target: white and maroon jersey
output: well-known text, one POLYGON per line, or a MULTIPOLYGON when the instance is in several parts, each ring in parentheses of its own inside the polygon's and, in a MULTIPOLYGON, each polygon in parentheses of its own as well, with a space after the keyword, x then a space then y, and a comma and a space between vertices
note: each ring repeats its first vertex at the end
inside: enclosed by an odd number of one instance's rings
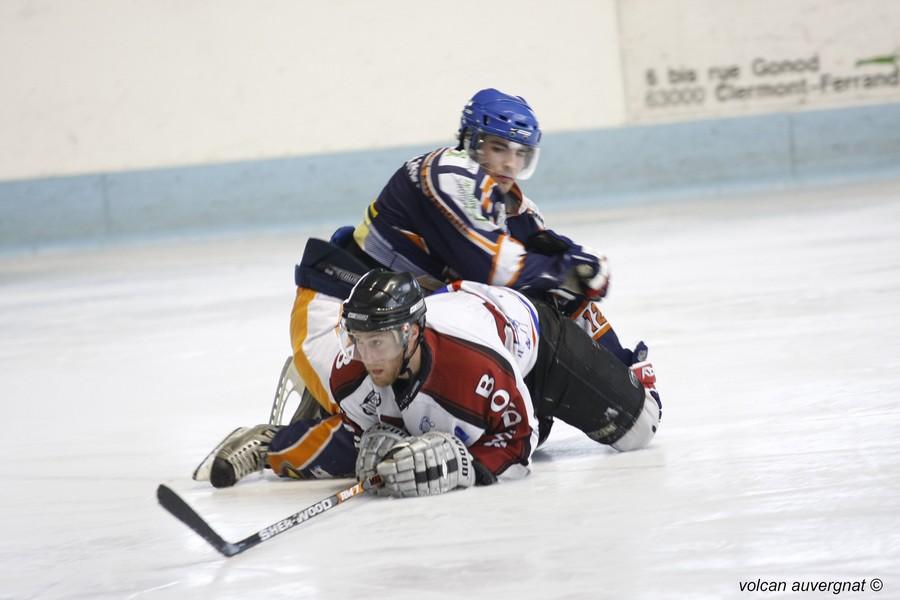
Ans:
POLYGON ((531 454, 537 445, 537 425, 529 392, 522 379, 536 359, 538 329, 533 306, 517 292, 467 282, 453 289, 428 297, 422 363, 419 374, 411 381, 401 380, 393 386, 377 387, 368 376, 362 363, 340 353, 335 360, 330 380, 331 391, 339 404, 346 425, 358 436, 378 422, 384 422, 403 427, 414 436, 434 430, 453 434, 465 443, 475 459, 500 479, 523 477, 528 473, 531 454))
POLYGON ((433 317, 436 329, 456 336, 456 328, 461 326, 467 331, 472 329, 469 315, 481 315, 485 322, 484 328, 478 328, 478 335, 489 331, 489 341, 493 339, 494 333, 482 312, 485 308, 495 318, 496 334, 515 360, 524 378, 529 374, 536 361, 540 328, 537 312, 530 300, 522 294, 510 288, 494 286, 476 282, 458 280, 437 291, 425 300, 429 311, 429 322, 433 317), (434 302, 443 293, 453 294, 453 300, 434 302))
POLYGON ((365 252, 390 269, 410 272, 417 276, 428 275, 440 280, 464 279, 517 288, 543 289, 563 280, 570 265, 560 257, 527 251, 523 244, 531 235, 544 230, 544 223, 536 205, 523 194, 517 184, 505 195, 497 186, 492 177, 463 151, 447 147, 410 159, 396 171, 374 202, 368 207, 363 223, 357 227, 353 237, 365 252))

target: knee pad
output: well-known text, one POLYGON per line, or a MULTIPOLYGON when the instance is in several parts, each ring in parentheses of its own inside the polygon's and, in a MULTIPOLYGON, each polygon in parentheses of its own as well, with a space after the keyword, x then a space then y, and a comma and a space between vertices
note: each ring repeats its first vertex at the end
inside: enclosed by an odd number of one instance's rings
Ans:
POLYGON ((661 405, 658 394, 654 389, 645 389, 645 397, 643 406, 638 417, 630 429, 618 440, 610 445, 615 449, 622 452, 640 449, 646 447, 654 437, 658 427, 661 416, 661 405))

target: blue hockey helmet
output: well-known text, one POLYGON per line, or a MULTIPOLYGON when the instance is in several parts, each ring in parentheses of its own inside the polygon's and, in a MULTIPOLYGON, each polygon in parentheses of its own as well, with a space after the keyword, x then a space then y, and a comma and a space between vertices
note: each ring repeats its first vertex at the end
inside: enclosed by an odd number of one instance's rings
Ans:
POLYGON ((524 98, 503 93, 493 88, 487 88, 476 93, 463 108, 458 135, 461 149, 466 149, 475 161, 479 161, 478 150, 486 135, 499 137, 524 148, 528 153, 528 159, 525 167, 519 175, 518 179, 527 179, 533 172, 537 163, 541 133, 535 113, 524 98))
POLYGON ((519 96, 511 96, 490 87, 479 91, 471 98, 462 111, 459 133, 461 139, 466 132, 480 131, 529 146, 536 147, 540 144, 541 132, 536 115, 525 99, 519 96))

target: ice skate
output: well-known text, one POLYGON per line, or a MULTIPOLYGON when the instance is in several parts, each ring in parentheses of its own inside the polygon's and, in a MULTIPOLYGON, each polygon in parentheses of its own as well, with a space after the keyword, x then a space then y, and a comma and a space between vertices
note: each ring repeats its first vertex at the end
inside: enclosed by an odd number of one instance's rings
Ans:
POLYGON ((270 443, 278 428, 270 425, 258 425, 250 428, 239 427, 229 434, 201 463, 194 472, 193 479, 199 481, 210 481, 214 487, 220 488, 233 486, 237 481, 254 472, 261 471, 265 465, 265 458, 270 443))

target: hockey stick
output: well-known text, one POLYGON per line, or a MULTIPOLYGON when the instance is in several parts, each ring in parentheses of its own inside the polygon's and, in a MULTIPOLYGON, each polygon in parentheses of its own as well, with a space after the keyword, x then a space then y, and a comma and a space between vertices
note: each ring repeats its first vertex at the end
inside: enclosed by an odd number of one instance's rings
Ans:
POLYGON ((234 556, 333 508, 339 504, 370 489, 381 485, 381 479, 377 475, 355 484, 315 503, 306 508, 256 532, 240 541, 232 543, 225 540, 209 526, 205 520, 168 486, 160 484, 157 490, 157 498, 162 507, 190 528, 226 557, 234 556))

